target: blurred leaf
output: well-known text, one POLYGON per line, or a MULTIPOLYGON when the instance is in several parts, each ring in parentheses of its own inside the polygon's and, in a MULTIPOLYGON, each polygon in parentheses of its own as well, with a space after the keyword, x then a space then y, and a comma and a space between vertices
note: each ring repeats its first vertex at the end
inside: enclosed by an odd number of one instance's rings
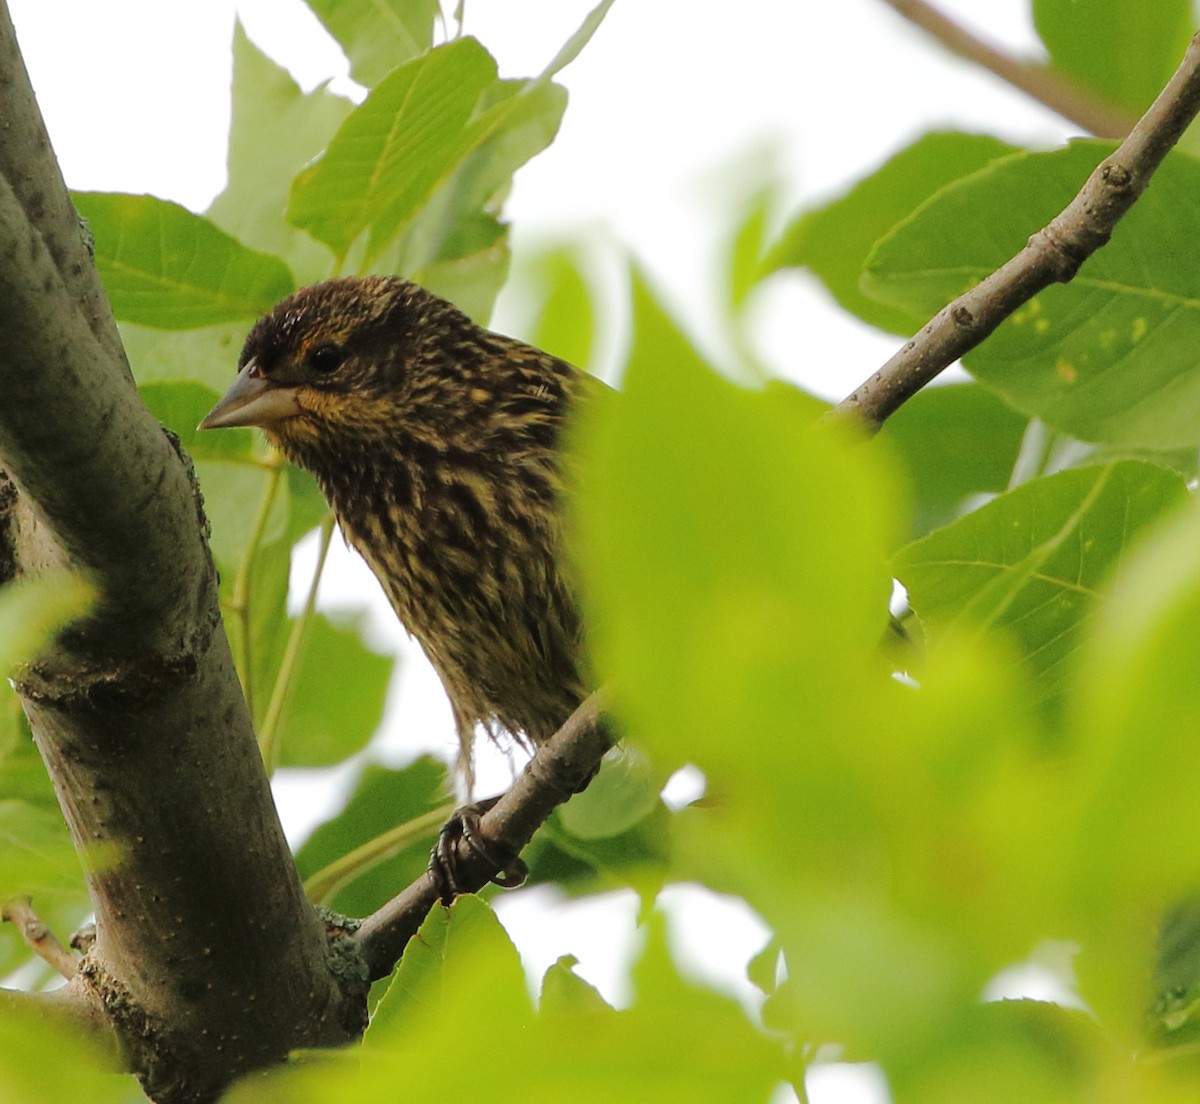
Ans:
POLYGON ((82 884, 80 865, 61 814, 56 807, 52 809, 15 799, 0 799, 0 901, 16 895, 30 895, 40 899, 44 897, 79 896, 82 884))
POLYGON ((295 289, 291 272, 278 257, 249 249, 208 220, 176 204, 150 196, 76 192, 71 195, 80 215, 86 218, 95 240, 95 261, 117 319, 164 329, 189 329, 256 317, 295 289))
POLYGON ((829 681, 844 663, 861 671, 883 632, 890 583, 882 555, 894 523, 895 493, 879 484, 864 450, 851 448, 817 419, 821 407, 791 391, 773 387, 757 392, 740 389, 710 371, 639 281, 634 292, 634 343, 622 393, 590 406, 578 440, 583 475, 576 513, 574 553, 581 567, 592 648, 602 676, 620 688, 619 713, 664 768, 690 761, 718 777, 782 786, 792 771, 811 767, 809 739, 796 730, 797 718, 833 708, 829 681), (776 732, 764 759, 761 733, 776 732))
POLYGON ((1187 0, 1157 0, 1153 3, 1131 3, 1125 0, 1033 0, 1034 24, 1050 55, 1052 67, 1072 78, 1103 102, 1121 107, 1136 117, 1145 112, 1180 63, 1195 28, 1193 5, 1187 0))
POLYGON ((1200 775, 1200 692, 1193 670, 1200 647, 1200 519, 1193 505, 1135 556, 1115 582, 1112 595, 1081 658, 1073 715, 1077 755, 1073 763, 1072 795, 1064 802, 1061 821, 1067 850, 1059 856, 1068 901, 1084 950, 1078 961, 1085 1000, 1131 1033, 1140 1030, 1140 1011, 1149 1001, 1157 929, 1166 909, 1192 897, 1200 879, 1200 858, 1193 843, 1200 832, 1200 807, 1194 799, 1194 782, 1200 775))
POLYGON ((659 800, 650 812, 620 833, 601 836, 577 836, 563 825, 561 809, 543 825, 525 856, 531 868, 533 884, 551 879, 567 892, 629 885, 651 900, 665 882, 670 866, 673 815, 659 800), (556 850, 568 859, 566 864, 555 854, 556 850))
MULTIPOLYGON (((1185 155, 1171 154, 1156 173, 1153 184, 1116 229, 1112 241, 1089 258, 1071 284, 1048 288, 1022 307, 964 361, 970 372, 1013 406, 1079 438, 1162 450, 1200 443, 1200 378, 1194 370, 1194 349, 1200 337, 1200 255, 1191 245, 1200 238, 1200 208, 1191 200, 1200 188, 1200 165, 1185 155)), ((947 187, 879 243, 868 262, 863 289, 889 303, 929 316, 1020 251, 1027 238, 1067 205, 1112 144, 1077 141, 1054 153, 1013 155, 947 187)))
POLYGON ((394 67, 417 56, 431 47, 434 23, 441 11, 437 0, 306 0, 309 6, 343 50, 350 62, 352 79, 369 88, 394 67))
MULTIPOLYGON (((287 223, 283 217, 294 176, 318 155, 355 105, 348 99, 332 94, 324 84, 305 94, 286 71, 259 50, 237 22, 234 32, 232 106, 228 159, 228 184, 208 209, 209 218, 249 246, 286 258, 301 285, 330 276, 333 258, 323 246, 287 223)), ((351 6, 339 3, 338 9, 351 6)))
POLYGON ((6 1104, 45 1104, 49 1102, 86 1101, 90 1104, 129 1104, 138 1091, 132 1075, 116 1073, 119 1065, 115 1056, 100 1049, 93 1040, 34 1010, 24 1016, 6 1003, 6 1014, 0 1018, 0 1091, 6 1104))
MULTIPOLYGON (((421 757, 403 769, 395 770, 372 764, 366 767, 340 813, 316 829, 295 857, 302 879, 306 879, 355 848, 391 828, 422 815, 445 802, 448 788, 446 766, 430 757, 421 757)), ((433 829, 426 837, 367 871, 339 892, 331 904, 339 911, 355 916, 367 916, 420 874, 427 866, 429 850, 437 831, 433 829)))
POLYGON ((354 624, 337 625, 318 612, 310 620, 280 724, 282 733, 280 767, 325 767, 342 761, 365 747, 381 722, 393 659, 368 650, 354 624))
POLYGON ((566 830, 578 839, 601 839, 620 835, 652 814, 660 805, 659 796, 664 780, 634 748, 625 748, 605 758, 597 775, 584 791, 573 796, 559 811, 560 822, 566 830))
POLYGON ((543 1015, 568 1016, 582 1014, 601 1013, 611 1008, 596 988, 575 973, 574 968, 579 962, 573 955, 562 955, 546 972, 543 979, 539 1008, 543 1015))
POLYGON ((573 249, 566 247, 547 251, 530 264, 525 275, 540 297, 536 326, 530 334, 530 343, 574 365, 585 368, 591 363, 595 337, 595 314, 591 293, 581 267, 580 259, 573 249))
POLYGON ((930 639, 935 643, 949 632, 955 640, 966 626, 1000 626, 1014 634, 1042 698, 1058 694, 1069 658, 1080 645, 1085 621, 1094 615, 1105 584, 1140 535, 1187 499, 1184 481, 1173 472, 1135 461, 1121 461, 1102 466, 1071 470, 1026 483, 955 522, 899 550, 893 565, 930 639))
POLYGON ((885 424, 880 436, 908 467, 910 488, 915 504, 912 536, 921 535, 952 520, 971 496, 999 493, 1006 488, 1018 456, 1027 420, 980 386, 971 383, 927 387, 902 406, 885 424))
POLYGON ((10 675, 18 664, 33 660, 50 645, 59 631, 87 614, 97 599, 95 588, 79 573, 63 570, 49 570, 40 575, 20 577, 15 581, 0 586, 0 674, 10 675))
POLYGON ((802 213, 793 219, 763 263, 767 271, 794 266, 809 267, 844 308, 869 323, 888 331, 906 335, 916 332, 929 317, 920 309, 910 310, 874 301, 860 291, 860 278, 874 243, 942 188, 1016 149, 989 136, 936 131, 920 138, 842 196, 817 209, 802 213))
POLYGON ((481 1078, 486 1078, 486 1097, 497 1104, 526 1104, 530 1100, 569 1100, 583 1104, 610 1104, 615 1100, 639 1104, 675 1099, 746 1103, 766 1100, 783 1074, 780 1046, 757 1029, 734 1001, 679 980, 659 940, 640 965, 637 1002, 620 1013, 585 1001, 535 1016, 530 1008, 517 956, 499 925, 477 898, 463 897, 448 911, 435 908, 409 949, 368 1033, 358 1074, 353 1065, 294 1071, 291 1076, 266 1077, 231 1094, 229 1104, 264 1104, 353 1099, 363 1104, 395 1100, 397 1084, 414 1098, 469 1099, 479 1095, 481 1078), (487 1038, 490 1053, 504 1058, 494 1077, 461 1056, 463 1038, 487 1038))

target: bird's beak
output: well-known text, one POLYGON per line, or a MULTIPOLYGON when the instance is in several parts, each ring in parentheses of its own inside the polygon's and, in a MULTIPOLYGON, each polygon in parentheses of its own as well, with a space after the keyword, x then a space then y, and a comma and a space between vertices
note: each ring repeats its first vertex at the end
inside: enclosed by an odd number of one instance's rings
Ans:
POLYGON ((253 357, 241 370, 229 390, 198 425, 199 430, 247 426, 270 427, 301 412, 294 387, 277 385, 268 380, 253 357))

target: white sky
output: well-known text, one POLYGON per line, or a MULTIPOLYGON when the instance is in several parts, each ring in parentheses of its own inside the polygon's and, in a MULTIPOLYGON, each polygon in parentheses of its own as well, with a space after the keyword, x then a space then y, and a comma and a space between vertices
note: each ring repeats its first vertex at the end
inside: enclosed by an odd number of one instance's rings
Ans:
MULTIPOLYGON (((581 232, 619 242, 643 262, 693 330, 721 358, 719 341, 706 321, 712 291, 706 276, 725 230, 721 201, 737 182, 771 170, 780 178, 790 208, 837 192, 928 129, 950 126, 996 134, 1019 144, 1053 145, 1072 128, 989 76, 938 52, 878 0, 742 0, 737 5, 663 0, 618 0, 590 46, 559 78, 572 94, 559 139, 517 176, 509 206, 517 262, 539 243, 581 232)), ((235 6, 252 38, 308 88, 332 76, 346 89, 346 65, 301 0, 209 0, 184 4, 149 0, 8 0, 20 42, 69 187, 152 193, 201 211, 223 187, 232 23, 235 6)), ((757 302, 760 351, 773 368, 833 399, 852 389, 892 352, 896 343, 845 318, 806 276, 775 278, 757 302)), ((373 603, 373 644, 405 652, 404 673, 393 688, 386 748, 399 762, 427 745, 446 753, 452 741, 448 710, 434 675, 409 648, 365 568, 342 549, 333 562, 322 597, 325 605, 373 603)), ((532 968, 540 972, 559 952, 579 955, 582 973, 616 998, 624 985, 613 949, 632 945, 634 913, 628 902, 614 904, 597 924, 583 915, 591 905, 553 907, 529 894, 513 896, 503 915, 532 968)), ((503 76, 526 76, 540 71, 593 5, 593 0, 466 0, 466 25, 498 58, 503 76)), ((734 950, 721 983, 737 988, 743 962, 763 941, 762 927, 737 906, 683 890, 671 915, 681 943, 720 941, 734 950)), ((941 0, 941 5, 996 41, 1027 53, 1037 49, 1024 0, 941 0)), ((333 801, 328 777, 285 780, 280 803, 291 837, 300 837, 333 801)), ((848 1081, 832 1068, 811 1082, 813 1104, 879 1104, 887 1090, 869 1075, 848 1081)), ((503 298, 493 325, 520 333, 520 303, 503 298)), ((492 763, 485 778, 502 787, 504 765, 492 763)))

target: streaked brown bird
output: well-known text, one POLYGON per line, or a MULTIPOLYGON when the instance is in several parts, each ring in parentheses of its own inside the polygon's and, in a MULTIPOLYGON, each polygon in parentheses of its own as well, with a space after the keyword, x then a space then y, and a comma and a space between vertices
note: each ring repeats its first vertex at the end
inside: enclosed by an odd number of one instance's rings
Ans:
POLYGON ((562 566, 561 434, 571 401, 597 382, 558 358, 478 326, 453 305, 396 276, 334 279, 300 290, 258 321, 245 341, 235 382, 200 427, 258 426, 285 457, 314 474, 345 536, 376 574, 400 620, 428 655, 449 696, 460 738, 467 747, 477 726, 537 744, 553 735, 588 691, 580 670, 580 622, 562 566))

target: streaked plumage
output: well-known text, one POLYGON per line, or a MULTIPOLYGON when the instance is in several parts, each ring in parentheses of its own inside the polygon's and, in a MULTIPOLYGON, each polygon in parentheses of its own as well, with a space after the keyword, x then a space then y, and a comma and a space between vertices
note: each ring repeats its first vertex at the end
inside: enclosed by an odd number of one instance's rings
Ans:
POLYGON ((539 743, 554 733, 587 692, 579 668, 580 620, 561 567, 560 434, 572 399, 593 381, 559 359, 478 326, 450 304, 399 277, 336 279, 304 289, 279 304, 253 327, 242 351, 238 380, 201 426, 259 425, 288 459, 314 473, 346 537, 373 569, 400 620, 428 654, 450 697, 459 734, 466 742, 477 725, 539 743))

